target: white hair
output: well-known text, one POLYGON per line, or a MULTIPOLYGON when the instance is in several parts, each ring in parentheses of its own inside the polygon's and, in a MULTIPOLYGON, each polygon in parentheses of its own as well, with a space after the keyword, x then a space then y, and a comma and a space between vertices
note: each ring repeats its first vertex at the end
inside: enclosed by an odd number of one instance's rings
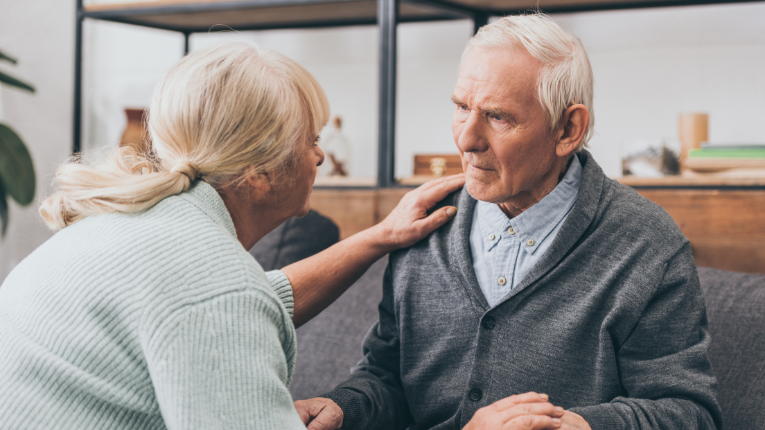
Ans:
POLYGON ((565 110, 574 104, 582 104, 589 110, 590 120, 587 130, 577 150, 584 148, 591 137, 594 125, 593 96, 593 75, 589 60, 580 40, 562 29, 546 14, 537 13, 526 15, 507 16, 483 27, 469 41, 462 55, 462 62, 472 49, 503 49, 510 50, 523 48, 534 58, 543 64, 537 79, 537 97, 547 116, 550 130, 559 128, 565 110))
POLYGON ((57 170, 56 181, 59 189, 41 204, 40 213, 50 228, 60 229, 90 215, 113 212, 137 212, 147 209, 166 197, 185 192, 198 177, 217 189, 242 182, 245 171, 271 174, 272 180, 289 180, 300 159, 299 146, 314 140, 329 118, 329 106, 325 93, 308 71, 283 55, 240 42, 213 46, 188 55, 173 67, 156 88, 150 105, 148 125, 153 154, 140 154, 130 147, 116 149, 106 162, 93 165, 74 159, 57 170))

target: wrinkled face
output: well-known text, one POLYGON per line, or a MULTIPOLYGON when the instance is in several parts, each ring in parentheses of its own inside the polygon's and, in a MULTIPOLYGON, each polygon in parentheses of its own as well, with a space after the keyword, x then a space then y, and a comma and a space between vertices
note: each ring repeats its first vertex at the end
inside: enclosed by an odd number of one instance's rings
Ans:
POLYGON ((504 203, 523 193, 535 193, 551 181, 557 181, 558 170, 554 135, 548 131, 546 115, 536 96, 537 75, 541 64, 524 50, 474 49, 465 57, 452 98, 456 105, 452 125, 454 139, 460 153, 466 177, 466 186, 469 193, 478 200, 494 203, 504 203))

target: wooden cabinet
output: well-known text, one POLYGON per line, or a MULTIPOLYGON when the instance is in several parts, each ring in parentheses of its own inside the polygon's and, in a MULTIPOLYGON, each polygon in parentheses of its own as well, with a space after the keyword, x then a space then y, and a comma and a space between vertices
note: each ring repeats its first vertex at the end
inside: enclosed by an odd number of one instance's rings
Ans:
MULTIPOLYGON (((623 183, 632 186, 642 195, 663 207, 673 218, 690 242, 697 265, 741 272, 765 274, 765 180, 742 180, 722 183, 713 181, 703 182, 678 179, 673 182, 665 180, 649 180, 623 179, 623 183)), ((387 215, 409 189, 404 188, 361 190, 314 190, 311 200, 314 209, 334 220, 340 227, 341 237, 345 238, 377 223, 387 215)))
POLYGON ((636 189, 640 194, 662 206, 673 218, 683 233, 690 241, 695 261, 698 266, 752 273, 765 273, 765 190, 666 189, 636 189))

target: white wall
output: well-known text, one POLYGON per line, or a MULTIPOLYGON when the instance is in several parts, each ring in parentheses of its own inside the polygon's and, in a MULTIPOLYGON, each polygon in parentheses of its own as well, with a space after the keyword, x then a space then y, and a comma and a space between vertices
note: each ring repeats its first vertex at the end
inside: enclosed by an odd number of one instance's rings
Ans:
POLYGON ((200 34, 192 36, 191 49, 199 49, 222 41, 239 40, 253 41, 264 47, 280 52, 297 61, 309 70, 321 84, 329 99, 332 116, 338 115, 343 118, 343 130, 352 143, 350 174, 356 176, 376 176, 377 166, 377 122, 378 104, 377 31, 373 26, 299 30, 281 30, 239 33, 229 32, 221 34, 200 34))
POLYGON ((100 21, 86 20, 84 24, 84 65, 83 69, 84 105, 84 151, 117 146, 126 123, 124 112, 125 107, 145 107, 148 103, 155 86, 167 70, 183 56, 183 36, 179 33, 128 25, 116 24, 100 21))
POLYGON ((459 62, 464 47, 473 33, 473 21, 463 21, 403 24, 399 26, 398 43, 398 58, 396 134, 396 177, 406 177, 413 174, 413 154, 444 153, 457 153, 451 129, 451 123, 454 106, 450 99, 457 78, 459 62))
POLYGON ((706 112, 710 114, 709 141, 720 143, 765 143, 765 57, 765 2, 754 3, 585 13, 555 17, 558 22, 581 39, 589 55, 595 77, 595 91, 596 133, 591 142, 593 154, 609 176, 620 176, 621 150, 634 140, 677 139, 677 120, 679 112, 706 112))
MULTIPOLYGON (((71 128, 73 76, 75 0, 35 0, 13 1, 3 0, 0 4, 0 49, 17 58, 19 63, 16 67, 4 62, 0 68, 33 84, 37 90, 34 95, 0 85, 0 103, 2 107, 2 120, 16 130, 27 144, 34 162, 38 183, 36 196, 38 200, 50 193, 52 176, 56 166, 71 154, 71 128)), ((37 214, 37 202, 23 209, 11 201, 10 205, 10 224, 5 238, 0 240, 0 280, 4 279, 8 272, 39 245, 52 235, 37 214)))

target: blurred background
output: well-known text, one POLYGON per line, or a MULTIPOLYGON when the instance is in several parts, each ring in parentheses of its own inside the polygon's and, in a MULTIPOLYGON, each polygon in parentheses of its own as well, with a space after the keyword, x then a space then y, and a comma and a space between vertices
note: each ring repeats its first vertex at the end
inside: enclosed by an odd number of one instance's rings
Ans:
MULTIPOLYGON (((707 115, 706 142, 717 146, 765 145, 765 1, 553 14, 556 21, 583 41, 595 75, 595 133, 589 149, 608 175, 620 179, 625 171, 624 157, 653 148, 668 148, 677 156, 681 151, 679 115, 688 112, 707 115)), ((37 203, 51 192, 54 170, 72 154, 76 0, 0 0, 0 50, 19 61, 16 65, 0 64, 0 69, 35 85, 35 94, 0 85, 0 122, 11 125, 29 148, 37 178, 35 202, 25 208, 9 201, 9 227, 0 244, 0 280, 34 249, 52 235, 37 214, 37 203)), ((379 32, 376 25, 235 32, 220 24, 188 38, 191 51, 222 41, 241 40, 252 41, 296 59, 318 79, 329 97, 333 117, 341 117, 341 142, 333 144, 347 172, 348 184, 321 178, 328 187, 322 195, 317 187, 315 206, 332 214, 332 196, 344 192, 336 186, 352 185, 351 197, 376 184, 378 164, 379 104, 379 32)), ((160 77, 184 55, 184 38, 181 33, 86 18, 83 25, 82 152, 91 153, 119 145, 127 125, 126 109, 144 109, 160 77)), ((394 184, 415 183, 415 156, 422 154, 456 154, 451 132, 452 105, 450 99, 462 50, 475 29, 472 19, 398 24, 398 36, 394 184)), ((762 192, 764 183, 754 175, 716 187, 714 180, 702 179, 697 187, 686 180, 672 190, 762 192)), ((385 193, 375 189, 376 200, 357 199, 359 205, 372 205, 371 221, 384 215, 386 205, 401 195, 396 190, 386 203, 385 193)), ((344 237, 369 222, 336 219, 344 237)), ((722 267, 748 271, 765 270, 760 253, 747 268, 722 267)), ((750 249, 762 248, 763 238, 750 236, 750 249)), ((336 143, 332 120, 323 134, 336 143)), ((108 6, 109 1, 90 1, 85 7, 108 6)), ((647 185, 648 192, 665 187, 659 181, 647 185)), ((760 194, 741 197, 738 201, 763 199, 760 194)), ((753 217, 765 223, 765 212, 755 212, 753 217)), ((698 243, 719 239, 699 237, 698 243)))

